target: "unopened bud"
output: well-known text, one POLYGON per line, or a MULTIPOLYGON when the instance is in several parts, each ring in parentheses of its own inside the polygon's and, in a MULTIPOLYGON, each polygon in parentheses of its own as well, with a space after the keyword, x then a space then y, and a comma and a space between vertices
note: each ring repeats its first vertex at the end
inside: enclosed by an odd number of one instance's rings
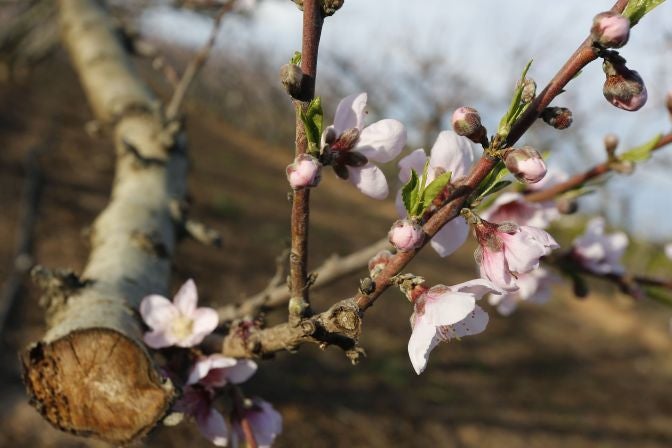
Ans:
POLYGON ((519 149, 511 149, 506 152, 503 159, 508 170, 520 181, 526 183, 536 183, 543 179, 546 174, 547 170, 544 160, 537 150, 527 146, 519 149))
POLYGON ((560 107, 548 107, 544 109, 541 115, 542 120, 556 129, 560 130, 568 128, 572 124, 573 120, 572 112, 568 108, 560 107))
POLYGON ((604 145, 609 159, 613 159, 619 142, 619 140, 617 136, 613 134, 607 134, 604 138, 604 145))
POLYGON ((630 20, 626 17, 613 11, 607 11, 598 14, 594 17, 591 32, 591 37, 594 43, 606 48, 619 48, 625 45, 629 39, 630 25, 630 20))
POLYGON ((397 220, 392 226, 388 234, 389 241, 398 251, 410 251, 421 246, 424 239, 424 231, 420 225, 408 219, 397 220))
POLYGON ((322 11, 325 16, 331 16, 344 5, 344 0, 321 0, 322 7, 322 11))
POLYGON ((284 64, 280 70, 280 79, 286 91, 294 98, 300 97, 301 88, 303 77, 303 73, 300 67, 294 64, 284 64))
POLYGON ((627 160, 619 160, 613 162, 609 164, 609 168, 619 173, 628 175, 633 173, 635 169, 635 163, 631 161, 627 160))
POLYGON ((562 214, 568 215, 576 213, 578 210, 578 200, 571 198, 558 198, 555 203, 557 210, 562 214))
POLYGON ((535 81, 530 78, 525 78, 521 95, 521 99, 524 103, 528 103, 532 102, 536 94, 536 90, 537 86, 535 81))
POLYGON ((368 265, 370 276, 374 280, 383 270, 387 265, 393 256, 391 252, 387 250, 384 250, 377 253, 374 257, 369 260, 368 265))
POLYGON ((666 104, 668 111, 672 117, 672 91, 671 91, 667 93, 666 102, 666 104))
POLYGON ((303 0, 292 0, 296 5, 299 10, 302 11, 303 11, 303 0))
POLYGON ((635 111, 641 108, 646 103, 648 95, 646 88, 642 79, 637 72, 629 69, 623 63, 610 61, 605 59, 603 65, 603 69, 607 77, 603 89, 603 94, 608 101, 615 106, 624 110, 631 111, 635 111))
POLYGON ((310 187, 313 187, 319 184, 321 173, 321 165, 316 158, 308 154, 302 154, 297 157, 293 163, 286 167, 287 178, 293 190, 310 187))
POLYGON ((486 136, 486 130, 482 125, 480 116, 477 110, 470 107, 460 107, 452 114, 452 125, 453 129, 458 135, 466 137, 476 143, 481 143, 486 136))

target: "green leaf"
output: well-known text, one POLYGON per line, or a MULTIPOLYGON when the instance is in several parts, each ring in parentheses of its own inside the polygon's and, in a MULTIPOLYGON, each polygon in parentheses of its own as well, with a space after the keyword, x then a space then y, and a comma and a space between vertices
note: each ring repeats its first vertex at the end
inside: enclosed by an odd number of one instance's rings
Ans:
POLYGON ((509 127, 525 109, 528 104, 522 104, 522 94, 526 75, 532 64, 533 60, 531 59, 524 68, 521 77, 520 85, 516 86, 511 102, 507 111, 500 121, 498 132, 499 133, 504 136, 508 135, 509 127))
POLYGON ((672 306, 672 293, 669 291, 654 287, 648 286, 644 288, 645 295, 650 299, 658 302, 668 306, 672 306))
POLYGON ((319 148, 319 144, 321 137, 323 125, 323 114, 320 97, 315 97, 309 104, 309 105, 305 111, 300 111, 300 116, 303 123, 307 140, 310 146, 319 148))
POLYGON ((302 53, 298 51, 295 51, 289 63, 292 64, 296 65, 300 65, 302 57, 302 53))
POLYGON ((402 199, 405 207, 409 216, 411 216, 417 199, 417 191, 419 180, 417 174, 414 170, 411 170, 411 176, 408 182, 403 186, 402 191, 402 199))
POLYGON ((622 15, 629 18, 632 26, 638 23, 641 18, 655 8, 664 2, 666 0, 630 0, 624 11, 622 15))
POLYGON ((424 213, 425 209, 429 207, 432 204, 433 200, 437 197, 450 181, 452 173, 450 172, 445 172, 432 181, 422 192, 421 197, 422 209, 420 212, 420 214, 424 213))
POLYGON ((649 159, 651 151, 656 148, 657 145, 662 137, 662 135, 658 134, 652 139, 642 145, 636 147, 620 155, 619 158, 620 160, 636 162, 640 162, 649 159))
POLYGON ((497 182, 490 188, 485 192, 483 196, 485 196, 493 194, 498 192, 504 189, 513 183, 512 181, 508 180, 503 180, 497 182))
POLYGON ((509 172, 506 168, 504 162, 500 160, 497 163, 490 172, 481 183, 480 183, 472 197, 477 200, 482 198, 491 192, 492 188, 504 178, 509 172))

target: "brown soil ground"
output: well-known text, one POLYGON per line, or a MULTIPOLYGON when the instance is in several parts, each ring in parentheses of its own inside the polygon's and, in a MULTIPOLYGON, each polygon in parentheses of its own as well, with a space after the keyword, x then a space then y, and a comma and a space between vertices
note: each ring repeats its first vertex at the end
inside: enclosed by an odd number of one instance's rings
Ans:
MULTIPOLYGON (((352 367, 337 349, 322 352, 312 347, 265 362, 245 390, 271 401, 284 416, 284 430, 277 447, 599 447, 672 447, 672 342, 666 325, 670 312, 650 303, 635 304, 620 296, 604 294, 577 302, 567 290, 560 290, 550 305, 524 307, 510 318, 493 317, 484 335, 442 345, 432 355, 427 373, 416 376, 407 358, 409 306, 398 292, 388 291, 366 317, 363 344, 369 355, 360 365, 352 367)), ((36 261, 48 267, 82 269, 88 252, 83 231, 106 204, 113 173, 113 153, 108 140, 88 137, 82 127, 91 117, 73 72, 61 62, 44 65, 23 82, 0 87, 0 281, 8 276, 16 236, 20 194, 25 175, 22 162, 27 152, 39 144, 45 148, 40 162, 46 179, 35 243, 36 261)), ((190 185, 195 204, 193 214, 222 232, 224 245, 220 251, 183 241, 175 261, 174 285, 189 277, 196 278, 203 301, 214 306, 260 290, 274 270, 274 258, 286 245, 289 210, 284 168, 290 158, 290 144, 270 145, 224 123, 210 111, 194 106, 190 112, 189 132, 192 167, 190 185)), ((1 339, 0 445, 10 447, 84 447, 104 445, 66 435, 51 428, 28 403, 21 383, 17 352, 45 331, 38 301, 39 291, 26 281, 27 290, 15 305, 1 339)), ((350 186, 325 173, 324 185, 313 194, 311 256, 314 266, 331 254, 351 252, 384 235, 394 215, 392 203, 377 204, 364 199, 350 186)), ((475 277, 469 246, 446 261, 428 252, 410 266, 410 270, 449 285, 475 277)), ((179 428, 158 429, 142 443, 150 447, 209 446, 188 423, 179 428)), ((363 272, 314 294, 317 308, 324 309, 332 300, 352 295, 363 272)), ((292 120, 290 107, 282 120, 292 120)))

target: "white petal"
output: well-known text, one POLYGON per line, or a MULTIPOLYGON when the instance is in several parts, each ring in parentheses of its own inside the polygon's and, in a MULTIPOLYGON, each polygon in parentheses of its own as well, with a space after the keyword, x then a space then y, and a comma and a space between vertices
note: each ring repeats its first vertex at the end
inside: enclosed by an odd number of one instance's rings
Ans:
POLYGON ((672 259, 672 244, 667 244, 664 249, 665 255, 670 259, 672 259))
POLYGON ((417 374, 421 374, 425 369, 428 361, 429 354, 438 343, 439 341, 436 336, 436 329, 433 325, 426 323, 422 317, 416 318, 408 346, 408 351, 411 362, 417 374))
POLYGON ((408 214, 404 204, 403 201, 402 193, 402 189, 398 189, 395 199, 395 207, 398 214, 401 218, 405 218, 408 214))
POLYGON ((417 149, 398 161, 399 174, 398 176, 400 181, 405 184, 410 180, 411 174, 411 170, 413 170, 421 177, 427 158, 424 149, 417 149))
POLYGON ((430 241, 431 246, 441 257, 445 257, 456 251, 467 239, 469 232, 469 227, 463 217, 459 216, 444 225, 430 241))
POLYGON ((349 176, 348 180, 356 186, 361 192, 370 197, 381 200, 386 198, 389 192, 387 182, 384 174, 376 165, 369 163, 361 167, 354 167, 348 166, 349 176))
POLYGON ((196 309, 191 315, 192 320, 193 318, 192 332, 189 336, 180 341, 177 345, 181 347, 192 347, 202 342, 205 337, 214 331, 218 324, 218 313, 212 308, 203 307, 196 309))
POLYGON ((519 231, 512 235, 504 233, 498 234, 504 244, 504 253, 508 268, 511 272, 518 273, 526 273, 539 266, 539 258, 545 254, 545 248, 530 236, 527 232, 519 231))
POLYGON ((482 277, 490 280, 498 288, 507 291, 515 291, 517 288, 514 279, 511 275, 506 265, 503 251, 492 251, 484 248, 482 252, 482 259, 480 265, 480 272, 482 277))
POLYGON ((168 328, 179 315, 179 311, 169 299, 159 295, 149 295, 142 299, 139 310, 144 322, 151 328, 155 330, 168 328))
POLYGON ((498 313, 504 316, 510 316, 517 307, 518 303, 518 299, 516 295, 512 294, 507 294, 505 295, 495 296, 493 295, 489 296, 489 303, 497 308, 498 313))
POLYGON ((236 365, 238 361, 234 358, 232 358, 215 354, 210 356, 199 359, 192 368, 188 377, 187 384, 194 384, 206 377, 211 370, 216 369, 220 369, 236 365))
POLYGON ((216 446, 227 446, 228 440, 228 429, 224 418, 215 408, 210 408, 208 412, 203 414, 197 415, 196 418, 197 424, 202 435, 212 442, 216 446))
POLYGON ((273 408, 271 404, 261 399, 256 398, 253 400, 254 406, 259 409, 247 413, 248 419, 252 428, 257 443, 260 448, 270 448, 276 438, 282 431, 282 416, 273 408))
POLYGON ((196 309, 198 297, 195 283, 192 279, 188 279, 181 287, 176 294, 173 300, 173 302, 183 315, 188 316, 196 309))
POLYGON ((367 93, 360 93, 348 96, 342 99, 339 103, 336 110, 334 121, 334 125, 337 135, 339 135, 346 130, 353 128, 362 129, 363 118, 365 114, 364 110, 367 102, 367 93))
POLYGON ((431 151, 430 162, 430 167, 435 168, 441 168, 452 172, 452 179, 456 179, 465 176, 474 162, 476 157, 475 149, 472 142, 466 138, 459 136, 452 131, 442 131, 439 135, 431 151))
POLYGON ((450 331, 446 332, 443 326, 440 330, 443 337, 449 336, 448 338, 469 336, 481 333, 485 330, 489 321, 489 316, 478 304, 473 311, 463 320, 449 327, 450 331))
POLYGON ((389 162, 398 156, 406 143, 406 129, 402 123, 393 119, 384 119, 366 127, 362 131, 355 147, 353 150, 366 156, 368 160, 381 163, 385 163, 389 162))
POLYGON ((174 338, 170 332, 166 332, 162 330, 156 330, 158 331, 148 332, 144 334, 143 339, 146 345, 152 348, 157 349, 168 347, 173 345, 177 342, 174 338))
POLYGON ((451 290, 475 295, 475 299, 478 300, 482 298, 482 296, 488 293, 501 294, 502 292, 494 285, 489 281, 485 279, 481 278, 472 280, 452 286, 451 285, 451 290))
MULTIPOLYGON (((545 255, 549 254, 551 250, 556 249, 560 247, 556 240, 546 231, 532 226, 520 226, 521 232, 526 232, 547 249, 545 255)), ((627 243, 627 236, 626 241, 627 243)))
POLYGON ((228 368, 226 373, 226 377, 231 383, 238 384, 242 383, 246 381, 255 373, 257 369, 257 365, 254 361, 248 360, 240 360, 233 366, 228 368))
POLYGON ((443 289, 442 293, 437 294, 438 287, 431 288, 426 294, 426 299, 424 305, 424 314, 421 316, 423 321, 435 326, 451 325, 465 318, 468 314, 472 312, 475 306, 475 297, 471 294, 451 291, 449 288, 439 285, 443 289))

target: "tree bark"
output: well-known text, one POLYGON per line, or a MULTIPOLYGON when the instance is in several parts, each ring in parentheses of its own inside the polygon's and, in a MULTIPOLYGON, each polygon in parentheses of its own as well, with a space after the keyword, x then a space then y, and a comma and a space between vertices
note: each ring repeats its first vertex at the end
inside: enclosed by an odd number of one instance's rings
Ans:
POLYGON ((169 126, 162 117, 158 103, 132 69, 129 58, 119 41, 106 11, 94 0, 59 0, 62 41, 69 53, 97 119, 113 128, 117 159, 114 183, 109 204, 96 219, 91 236, 91 254, 80 279, 73 275, 51 274, 39 270, 37 276, 45 290, 43 302, 47 308, 47 331, 43 339, 29 347, 23 354, 24 378, 33 403, 46 419, 59 429, 80 435, 95 437, 116 444, 126 444, 149 431, 166 413, 175 395, 174 386, 160 375, 142 341, 142 330, 137 311, 140 300, 150 293, 165 294, 169 283, 170 263, 176 240, 176 229, 170 213, 170 203, 185 197, 187 165, 183 135, 169 126))

